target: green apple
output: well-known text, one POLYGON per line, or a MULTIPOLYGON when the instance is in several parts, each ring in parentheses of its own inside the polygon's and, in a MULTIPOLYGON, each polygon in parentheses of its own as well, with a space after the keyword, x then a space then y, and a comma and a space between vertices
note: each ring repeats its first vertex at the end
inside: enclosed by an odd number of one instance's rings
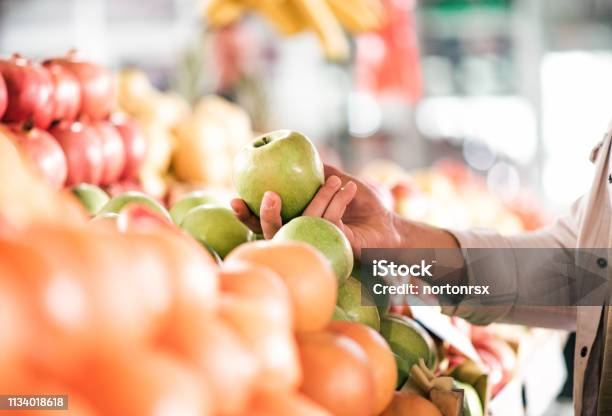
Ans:
POLYGON ((370 295, 366 292, 362 292, 362 286, 360 282, 353 277, 349 277, 338 289, 337 306, 343 310, 351 321, 358 322, 369 326, 378 331, 380 328, 380 317, 377 309, 370 295))
POLYGON ((102 208, 99 212, 100 214, 109 213, 119 213, 126 205, 133 204, 142 204, 147 206, 160 214, 169 221, 171 221, 168 211, 158 202, 151 197, 141 192, 131 191, 117 196, 109 200, 102 208))
POLYGON ((79 200, 89 214, 96 215, 109 200, 108 194, 103 190, 97 186, 89 184, 83 183, 73 187, 71 191, 79 200))
POLYGON ((463 412, 462 414, 465 416, 483 416, 483 407, 479 396, 474 387, 471 385, 457 381, 454 382, 456 388, 462 389, 464 393, 463 412))
POLYGON ((180 225, 181 221, 190 210, 195 207, 208 204, 215 205, 221 205, 220 201, 205 191, 194 191, 182 196, 171 208, 169 212, 171 217, 175 224, 180 225))
POLYGON ((386 340, 395 355, 399 375, 398 386, 404 383, 410 373, 413 365, 418 363, 421 357, 429 367, 433 369, 436 361, 436 353, 435 344, 433 340, 426 330, 413 320, 407 317, 399 315, 389 314, 381 318, 380 327, 380 333, 386 340))
POLYGON ((353 253, 349 241, 339 228, 330 222, 324 219, 316 217, 299 217, 292 220, 281 228, 272 239, 275 241, 297 241, 304 242, 311 245, 320 251, 330 262, 334 271, 340 282, 343 282, 351 273, 353 266, 353 253))
POLYGON ((115 213, 109 213, 106 213, 98 215, 94 217, 89 221, 91 224, 98 223, 105 223, 114 224, 116 225, 119 218, 119 214, 115 213))
POLYGON ((349 321, 351 320, 347 314, 343 309, 336 305, 334 309, 334 314, 333 312, 332 320, 349 321))
POLYGON ((454 378, 457 382, 461 382, 472 386, 478 395, 480 403, 486 403, 487 401, 490 390, 489 375, 484 372, 480 365, 471 360, 467 359, 455 367, 449 375, 454 378))
POLYGON ((252 232, 235 216, 234 212, 227 208, 208 205, 203 205, 190 210, 182 221, 180 226, 206 247, 214 251, 222 258, 223 258, 232 250, 239 245, 252 240, 252 232))
POLYGON ((278 130, 256 138, 253 142, 242 149, 235 158, 233 174, 235 187, 240 198, 244 200, 253 213, 259 216, 261 203, 265 192, 272 191, 278 194, 282 201, 281 215, 284 223, 301 214, 324 182, 324 174, 323 165, 316 149, 310 140, 303 134, 288 130, 278 130))

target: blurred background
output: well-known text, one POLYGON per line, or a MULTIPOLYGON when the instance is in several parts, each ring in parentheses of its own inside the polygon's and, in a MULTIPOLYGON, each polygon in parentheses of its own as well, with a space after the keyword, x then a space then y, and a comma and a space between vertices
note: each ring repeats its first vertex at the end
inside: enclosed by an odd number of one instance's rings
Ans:
MULTIPOLYGON (((360 33, 340 32, 348 47, 345 53, 337 36, 329 36, 336 44, 301 26, 288 30, 281 18, 263 4, 286 4, 286 0, 250 0, 254 10, 242 10, 227 24, 210 10, 211 4, 223 4, 234 12, 231 0, 0 0, 0 54, 5 56, 17 52, 35 60, 62 55, 74 47, 82 57, 106 65, 119 75, 119 107, 144 125, 153 158, 141 172, 139 185, 152 195, 171 202, 173 189, 188 186, 220 187, 231 192, 231 159, 239 147, 255 133, 284 128, 303 131, 315 141, 326 161, 361 175, 377 187, 388 206, 406 217, 446 227, 492 227, 505 234, 536 229, 550 221, 590 187, 594 168, 588 159, 590 151, 602 137, 612 118, 612 0, 381 0, 386 17, 380 26, 360 33), (200 101, 214 93, 238 105, 231 107, 214 99, 200 101), (146 80, 165 95, 151 93, 146 80), (233 141, 228 150, 218 144, 222 140, 233 141)), ((528 414, 571 414, 571 404, 551 404, 566 376, 559 362, 548 363, 561 353, 557 341, 551 354, 529 354, 531 372, 517 394, 528 402, 528 414)), ((574 346, 571 341, 564 352, 570 363, 574 346)), ((571 384, 565 385, 565 394, 571 396, 571 384)), ((534 351, 550 351, 539 346, 534 351)))
POLYGON ((158 88, 175 90, 192 102, 204 93, 219 93, 241 104, 251 114, 256 132, 282 128, 303 130, 352 171, 379 157, 399 164, 406 169, 426 168, 445 157, 459 161, 484 178, 490 191, 510 199, 527 186, 552 213, 562 210, 589 187, 593 169, 587 158, 591 148, 601 138, 611 117, 608 97, 612 96, 612 0, 533 0, 395 0, 387 2, 395 14, 392 40, 382 31, 352 37, 350 60, 331 64, 323 56, 315 35, 310 32, 282 38, 262 17, 251 14, 227 29, 210 31, 203 16, 203 2, 194 0, 0 0, 0 53, 6 55, 16 51, 33 58, 63 54, 68 48, 77 48, 82 55, 117 69, 135 66, 144 70, 158 88))

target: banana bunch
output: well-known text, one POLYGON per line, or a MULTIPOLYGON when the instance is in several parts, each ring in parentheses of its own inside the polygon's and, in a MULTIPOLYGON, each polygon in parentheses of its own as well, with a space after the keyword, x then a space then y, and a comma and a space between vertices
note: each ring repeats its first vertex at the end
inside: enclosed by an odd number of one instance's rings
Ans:
POLYGON ((384 18, 384 10, 380 0, 208 0, 204 9, 204 16, 212 27, 223 27, 238 21, 247 11, 254 11, 265 17, 281 34, 289 36, 309 29, 316 33, 323 47, 326 57, 331 60, 345 60, 349 54, 349 46, 342 27, 352 34, 374 30, 380 27, 384 18))

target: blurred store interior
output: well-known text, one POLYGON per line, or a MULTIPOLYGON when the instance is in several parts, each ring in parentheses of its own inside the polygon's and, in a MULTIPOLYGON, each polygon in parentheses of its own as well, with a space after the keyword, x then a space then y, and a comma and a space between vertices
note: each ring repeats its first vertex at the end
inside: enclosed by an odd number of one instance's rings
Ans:
POLYGON ((192 100, 204 93, 219 92, 246 106, 259 131, 285 127, 303 131, 335 151, 346 167, 353 170, 376 158, 390 159, 409 169, 425 167, 442 158, 458 159, 486 178, 489 189, 507 199, 524 186, 533 190, 553 213, 563 209, 588 188, 593 168, 588 160, 589 150, 603 135, 611 116, 607 103, 612 93, 612 0, 473 0, 398 2, 397 7, 408 8, 402 27, 407 32, 400 56, 403 74, 393 80, 397 67, 375 68, 390 80, 372 80, 372 63, 385 54, 385 45, 377 35, 366 34, 354 38, 352 63, 327 63, 312 32, 281 39, 263 19, 251 15, 238 26, 220 33, 208 30, 201 17, 202 2, 193 0, 0 0, 0 54, 20 53, 36 58, 77 48, 83 56, 100 61, 116 69, 135 65, 146 70, 158 87, 172 89, 192 100), (231 42, 235 52, 229 57, 222 46, 231 42))

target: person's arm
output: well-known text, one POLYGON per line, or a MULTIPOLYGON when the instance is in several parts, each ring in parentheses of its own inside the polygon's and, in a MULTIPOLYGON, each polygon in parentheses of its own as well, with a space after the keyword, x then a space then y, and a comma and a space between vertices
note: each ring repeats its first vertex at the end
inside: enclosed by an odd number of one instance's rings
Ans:
MULTIPOLYGON (((362 248, 446 248, 450 249, 495 248, 513 250, 523 247, 534 247, 551 248, 576 247, 576 237, 574 232, 576 228, 575 213, 546 229, 536 232, 507 237, 492 232, 472 230, 466 231, 450 231, 404 219, 385 208, 375 191, 361 181, 330 166, 326 166, 326 182, 315 196, 303 214, 325 218, 339 227, 349 239, 356 257, 360 258, 362 248)), ((434 284, 447 283, 457 285, 467 283, 477 285, 491 285, 503 292, 512 293, 527 290, 522 299, 527 299, 529 284, 536 279, 547 279, 551 276, 534 276, 528 265, 512 262, 512 256, 502 255, 503 264, 494 258, 464 261, 460 254, 454 263, 457 270, 465 268, 465 273, 449 274, 449 282, 434 282, 434 284)), ((453 307, 445 307, 443 312, 461 316, 477 324, 485 324, 496 321, 569 329, 575 325, 575 308, 537 308, 538 313, 533 313, 533 308, 516 306, 509 302, 504 306, 476 306, 467 302, 462 302, 453 307)), ((262 200, 261 219, 254 216, 243 201, 237 199, 232 202, 232 206, 239 218, 257 232, 262 232, 266 238, 271 238, 282 225, 280 217, 281 197, 269 191, 262 200)))
POLYGON ((492 231, 478 230, 452 231, 461 248, 501 248, 501 258, 505 267, 495 262, 495 256, 490 262, 482 261, 467 267, 470 282, 479 284, 504 285, 503 290, 514 293, 522 299, 520 303, 488 307, 472 307, 468 304, 461 304, 453 308, 445 308, 444 313, 460 316, 478 324, 486 324, 492 321, 558 329, 575 330, 576 320, 576 307, 569 304, 567 293, 561 289, 568 283, 555 267, 543 267, 547 262, 561 264, 574 264, 573 251, 577 245, 577 231, 584 200, 580 199, 573 205, 569 215, 560 218, 553 224, 537 231, 508 236, 503 236, 492 231), (535 302, 529 302, 536 292, 535 287, 540 282, 551 282, 551 293, 558 297, 557 307, 550 301, 548 306, 535 306, 535 302), (509 257, 509 253, 516 253, 514 262, 509 257))

